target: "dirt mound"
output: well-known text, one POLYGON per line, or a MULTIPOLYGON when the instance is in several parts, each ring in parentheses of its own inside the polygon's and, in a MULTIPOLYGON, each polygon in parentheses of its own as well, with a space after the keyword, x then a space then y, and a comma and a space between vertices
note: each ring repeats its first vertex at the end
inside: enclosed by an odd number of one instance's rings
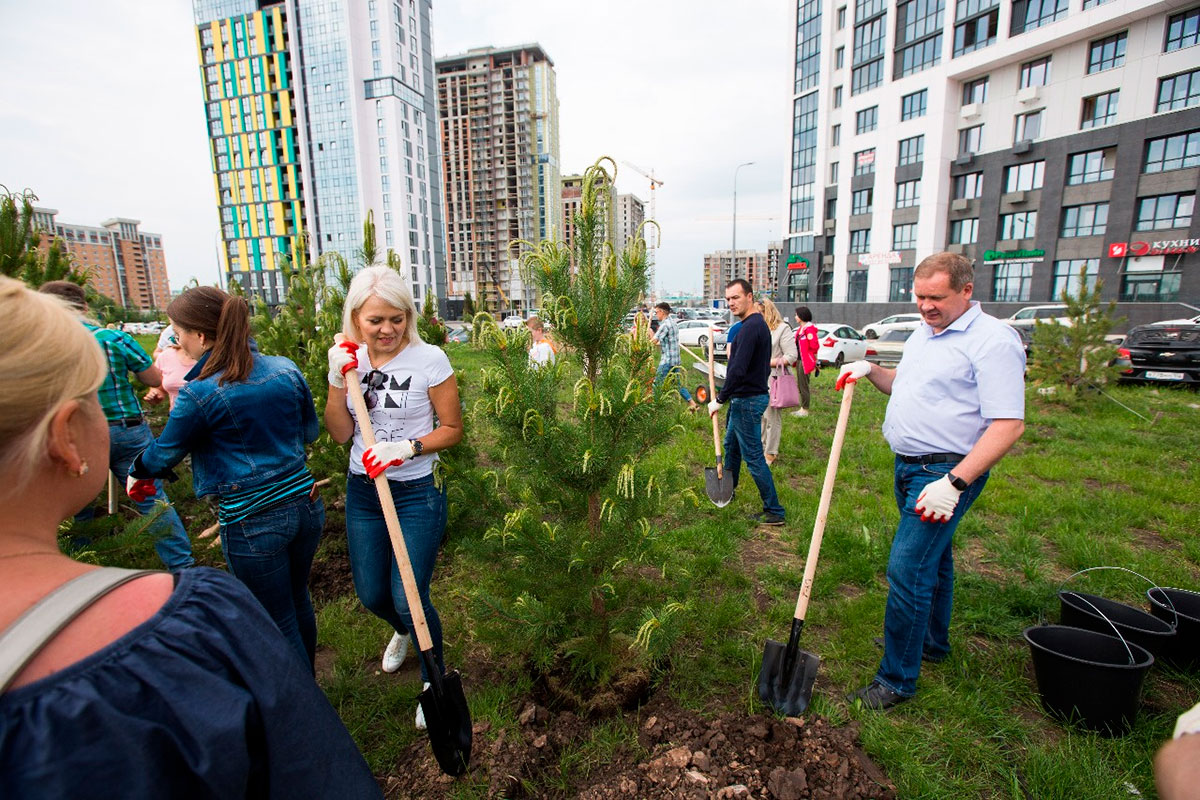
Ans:
MULTIPOLYGON (((613 798, 773 798, 779 800, 806 798, 895 798, 894 787, 858 746, 856 725, 834 728, 825 719, 814 716, 777 721, 772 717, 725 711, 709 719, 681 708, 662 692, 639 710, 625 715, 638 726, 638 743, 617 748, 608 762, 575 781, 567 790, 539 783, 542 775, 559 775, 558 757, 563 748, 588 740, 593 723, 570 712, 554 713, 529 701, 518 717, 518 730, 491 731, 487 722, 476 723, 471 771, 462 779, 486 788, 490 797, 574 797, 590 800, 613 798)), ((424 740, 404 752, 389 778, 384 786, 389 797, 439 797, 447 794, 456 780, 440 774, 424 740)))

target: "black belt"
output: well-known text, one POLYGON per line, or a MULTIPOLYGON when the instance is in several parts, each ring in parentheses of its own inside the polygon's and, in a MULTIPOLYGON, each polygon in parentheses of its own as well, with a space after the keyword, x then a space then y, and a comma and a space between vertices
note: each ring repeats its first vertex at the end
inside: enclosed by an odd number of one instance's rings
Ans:
POLYGON ((966 456, 960 454, 952 453, 932 453, 922 455, 910 456, 897 454, 897 457, 906 464, 924 464, 922 465, 945 463, 956 463, 962 460, 966 456))
POLYGON ((140 416, 138 417, 121 419, 109 422, 110 427, 120 427, 129 428, 136 427, 144 423, 144 418, 140 416))

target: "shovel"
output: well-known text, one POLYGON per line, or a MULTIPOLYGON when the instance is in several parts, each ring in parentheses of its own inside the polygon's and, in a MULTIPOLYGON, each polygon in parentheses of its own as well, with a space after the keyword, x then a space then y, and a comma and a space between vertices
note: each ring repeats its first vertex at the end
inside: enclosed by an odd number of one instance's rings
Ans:
MULTIPOLYGON (((431 685, 420 694, 419 700, 425 719, 432 750, 439 765, 446 774, 456 776, 463 774, 469 765, 472 742, 472 723, 458 670, 442 674, 436 663, 433 646, 411 564, 386 475, 382 473, 374 480, 404 587, 422 662, 431 685)), ((351 400, 366 446, 371 448, 376 442, 359 381, 355 372, 355 379, 346 381, 347 393, 351 400)))
POLYGON ((805 618, 840 456, 847 426, 854 388, 854 382, 848 382, 844 390, 811 541, 806 560, 805 570, 787 645, 768 639, 765 646, 758 683, 758 694, 762 701, 786 716, 797 716, 807 710, 821 658, 815 654, 799 650, 798 641, 805 622, 805 618))
MULTIPOLYGON (((726 473, 723 467, 718 420, 715 414, 711 415, 715 453, 715 467, 705 467, 705 486, 708 497, 717 507, 724 507, 731 501, 734 491, 733 476, 726 473)), ((708 358, 709 400, 715 399, 716 395, 714 375, 714 348, 708 347, 708 358)))

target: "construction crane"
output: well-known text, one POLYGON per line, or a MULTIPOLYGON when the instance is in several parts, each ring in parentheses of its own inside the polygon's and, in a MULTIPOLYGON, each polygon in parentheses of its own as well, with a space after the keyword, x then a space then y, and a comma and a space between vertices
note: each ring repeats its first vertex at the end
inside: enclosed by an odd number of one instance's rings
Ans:
MULTIPOLYGON (((656 251, 659 241, 659 231, 657 225, 646 225, 645 229, 647 245, 648 279, 651 296, 655 295, 655 271, 656 251)), ((646 222, 657 222, 656 213, 656 188, 663 185, 663 181, 655 177, 653 167, 649 172, 628 161, 624 160, 621 162, 650 181, 650 214, 646 222)))

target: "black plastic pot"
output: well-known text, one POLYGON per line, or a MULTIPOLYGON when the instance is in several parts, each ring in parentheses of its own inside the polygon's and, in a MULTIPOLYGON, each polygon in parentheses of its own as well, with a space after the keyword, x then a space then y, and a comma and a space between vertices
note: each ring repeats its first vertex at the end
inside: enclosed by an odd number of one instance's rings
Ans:
POLYGON ((1061 625, 1045 625, 1027 628, 1022 634, 1030 646, 1038 690, 1044 707, 1052 715, 1102 733, 1115 736, 1125 734, 1135 721, 1144 679, 1155 658, 1148 651, 1134 643, 1127 643, 1113 636, 1061 625))
POLYGON ((1156 587, 1146 591, 1154 616, 1174 625, 1178 614, 1177 632, 1162 655, 1162 661, 1181 670, 1200 670, 1200 593, 1184 589, 1156 587))
POLYGON ((1061 624, 1085 629, 1112 636, 1115 627, 1120 636, 1145 648, 1157 657, 1164 653, 1173 642, 1176 633, 1173 621, 1166 621, 1141 609, 1096 595, 1071 591, 1060 591, 1061 624))

